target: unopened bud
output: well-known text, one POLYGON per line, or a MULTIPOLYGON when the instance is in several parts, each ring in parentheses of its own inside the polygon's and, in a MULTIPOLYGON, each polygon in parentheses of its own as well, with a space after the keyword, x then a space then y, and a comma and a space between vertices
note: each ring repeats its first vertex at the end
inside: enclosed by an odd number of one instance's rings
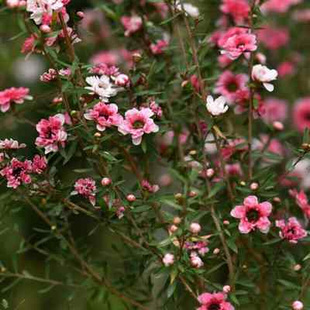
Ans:
POLYGON ((126 198, 128 200, 126 201, 133 202, 137 199, 136 198, 135 195, 131 194, 128 194, 126 198))
POLYGON ((252 191, 256 191, 259 187, 259 184, 255 182, 253 182, 252 184, 251 182, 250 188, 252 191))
POLYGON ((309 152, 310 150, 310 144, 308 143, 303 143, 301 147, 303 147, 301 148, 307 152, 309 152))
POLYGON ((225 285, 223 288, 223 292, 227 294, 231 291, 231 286, 229 285, 225 285))
POLYGON ((197 196, 197 192, 193 191, 190 191, 188 195, 190 196, 188 197, 196 197, 197 196))
POLYGON ((242 186, 246 186, 246 182, 245 181, 241 181, 240 184, 242 186))
POLYGON ((136 52, 137 53, 133 53, 132 56, 134 62, 137 63, 141 61, 142 57, 142 55, 140 53, 136 52))
POLYGON ((191 150, 189 153, 189 155, 194 156, 198 153, 197 152, 196 150, 191 150))
POLYGON ((281 198, 279 197, 274 197, 273 200, 274 202, 279 203, 281 202, 281 198))
POLYGON ((224 220, 223 223, 225 225, 229 225, 231 223, 227 220, 224 220))
POLYGON ((296 271, 297 271, 301 270, 302 266, 299 264, 297 264, 293 266, 293 270, 296 271))
POLYGON ((96 132, 94 135, 95 138, 100 138, 102 136, 100 132, 96 132))
POLYGON ((295 310, 302 310, 304 307, 302 302, 300 301, 294 301, 292 304, 292 309, 295 310))
POLYGON ((85 14, 83 13, 85 12, 79 11, 75 14, 79 17, 82 18, 84 18, 85 14))
POLYGON ((279 122, 280 121, 277 121, 273 122, 273 127, 274 129, 279 131, 283 131, 284 127, 283 123, 279 122))
POLYGON ((182 197, 183 197, 181 193, 177 193, 176 195, 175 193, 175 199, 178 200, 182 199, 182 197))
POLYGON ((209 168, 208 170, 207 168, 206 175, 208 178, 212 178, 214 176, 215 172, 213 168, 209 168))
POLYGON ((181 219, 180 217, 174 217, 173 219, 173 223, 176 225, 180 224, 182 220, 181 219))
POLYGON ((196 234, 197 234, 201 231, 201 227, 199 223, 196 223, 194 222, 190 224, 190 229, 189 229, 191 233, 196 234))
POLYGON ((101 184, 104 186, 107 186, 111 184, 111 179, 106 177, 105 177, 101 180, 101 184))
POLYGON ((219 248, 215 248, 213 251, 214 256, 215 255, 218 255, 220 253, 220 249, 219 248))
POLYGON ((41 31, 45 33, 47 33, 51 32, 51 28, 47 25, 41 25, 40 28, 41 31))
POLYGON ((169 228, 169 231, 172 233, 176 232, 178 229, 179 228, 175 225, 171 225, 169 228))

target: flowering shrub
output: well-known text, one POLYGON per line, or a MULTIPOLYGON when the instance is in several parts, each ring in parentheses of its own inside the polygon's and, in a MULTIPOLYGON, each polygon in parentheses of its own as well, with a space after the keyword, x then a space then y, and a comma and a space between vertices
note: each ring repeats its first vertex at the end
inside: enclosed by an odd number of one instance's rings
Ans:
POLYGON ((2 17, 14 20, 11 40, 24 55, 16 60, 15 79, 0 79, 1 140, 0 151, 1 210, 5 253, 0 259, 0 272, 3 309, 33 309, 29 297, 19 300, 20 282, 39 283, 38 292, 59 300, 53 309, 148 309, 250 310, 255 309, 310 309, 310 280, 309 229, 310 112, 309 77, 304 68, 309 68, 309 55, 302 52, 308 39, 309 4, 302 0, 236 0, 202 1, 148 0, 134 1, 120 0, 79 2, 67 0, 4 0, 2 4, 2 17), (39 268, 32 265, 34 257, 40 261, 39 268))

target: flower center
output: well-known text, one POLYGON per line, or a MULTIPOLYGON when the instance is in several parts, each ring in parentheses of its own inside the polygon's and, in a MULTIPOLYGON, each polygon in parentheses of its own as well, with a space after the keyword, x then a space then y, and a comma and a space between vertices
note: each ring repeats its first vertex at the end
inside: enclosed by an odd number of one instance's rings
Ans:
POLYGON ((243 49, 245 46, 245 44, 241 43, 237 45, 238 50, 239 49, 243 49))
POLYGON ((133 128, 135 129, 139 129, 144 127, 144 122, 142 120, 138 120, 133 123, 133 128))
POLYGON ((307 121, 310 121, 310 113, 305 113, 305 116, 304 116, 307 121))
POLYGON ((212 303, 214 304, 211 304, 208 308, 208 310, 220 310, 220 305, 218 304, 212 303))
POLYGON ((259 219, 260 215, 258 211, 254 209, 252 209, 248 211, 246 215, 247 218, 249 222, 255 223, 259 219))
POLYGON ((238 86, 236 82, 232 82, 228 84, 227 87, 228 91, 231 92, 235 92, 238 88, 238 86))
POLYGON ((18 168, 14 168, 12 174, 15 176, 13 177, 18 177, 21 173, 23 169, 20 167, 16 167, 18 168))

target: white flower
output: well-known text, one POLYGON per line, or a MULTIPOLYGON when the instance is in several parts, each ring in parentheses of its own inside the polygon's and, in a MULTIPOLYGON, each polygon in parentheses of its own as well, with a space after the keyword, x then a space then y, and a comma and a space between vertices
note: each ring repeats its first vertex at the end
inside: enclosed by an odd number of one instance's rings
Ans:
POLYGON ((194 18, 198 18, 200 13, 198 8, 195 6, 189 3, 183 3, 183 4, 178 1, 176 4, 176 8, 181 11, 184 11, 188 15, 192 16, 194 18))
POLYGON ((252 70, 252 79, 259 82, 263 83, 264 87, 270 92, 272 92, 274 89, 274 85, 270 83, 268 83, 277 79, 278 74, 277 70, 267 68, 267 67, 260 64, 256 65, 255 65, 252 70))
POLYGON ((93 76, 85 78, 88 85, 91 85, 84 88, 87 89, 98 95, 104 102, 108 101, 108 98, 112 97, 116 95, 120 89, 115 87, 111 82, 109 77, 105 75, 100 76, 102 77, 97 76, 93 76))
POLYGON ((206 105, 208 112, 214 116, 217 116, 223 114, 227 111, 229 107, 226 102, 226 98, 223 96, 221 96, 214 100, 213 97, 209 95, 207 98, 207 103, 206 105))

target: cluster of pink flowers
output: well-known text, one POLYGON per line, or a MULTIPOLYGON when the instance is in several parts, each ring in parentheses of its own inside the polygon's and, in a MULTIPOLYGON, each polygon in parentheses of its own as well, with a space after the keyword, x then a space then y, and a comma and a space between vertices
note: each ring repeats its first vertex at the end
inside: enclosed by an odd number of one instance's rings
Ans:
POLYGON ((75 182, 74 187, 75 190, 72 193, 71 191, 71 195, 80 195, 89 200, 89 202, 93 205, 95 205, 96 201, 96 194, 95 196, 96 190, 96 184, 94 180, 90 178, 86 178, 82 179, 83 178, 79 179, 75 182))
POLYGON ((0 110, 3 112, 7 112, 10 108, 12 103, 18 104, 22 104, 26 100, 32 100, 32 98, 29 94, 29 89, 24 87, 18 87, 20 88, 11 87, 13 88, 6 89, 0 92, 0 110))
POLYGON ((222 292, 217 292, 219 293, 204 293, 198 296, 198 302, 202 305, 196 310, 232 310, 236 309, 232 306, 232 304, 227 301, 226 302, 227 296, 226 294, 222 292))
POLYGON ((33 161, 29 160, 21 161, 16 158, 12 158, 9 164, 4 167, 0 172, 0 175, 7 179, 7 187, 15 189, 22 184, 27 184, 31 183, 32 179, 30 174, 34 173, 37 174, 41 174, 45 170, 47 166, 47 162, 46 158, 36 155, 33 159, 33 161))
POLYGON ((65 118, 64 114, 58 114, 54 116, 51 116, 47 119, 43 119, 36 125, 36 129, 40 135, 36 139, 36 146, 45 148, 45 154, 52 152, 58 152, 59 146, 64 147, 67 139, 67 134, 64 128, 65 118))
POLYGON ((22 143, 20 143, 16 140, 12 139, 3 139, 5 140, 0 140, 0 150, 14 150, 21 149, 26 147, 26 144, 22 143))

